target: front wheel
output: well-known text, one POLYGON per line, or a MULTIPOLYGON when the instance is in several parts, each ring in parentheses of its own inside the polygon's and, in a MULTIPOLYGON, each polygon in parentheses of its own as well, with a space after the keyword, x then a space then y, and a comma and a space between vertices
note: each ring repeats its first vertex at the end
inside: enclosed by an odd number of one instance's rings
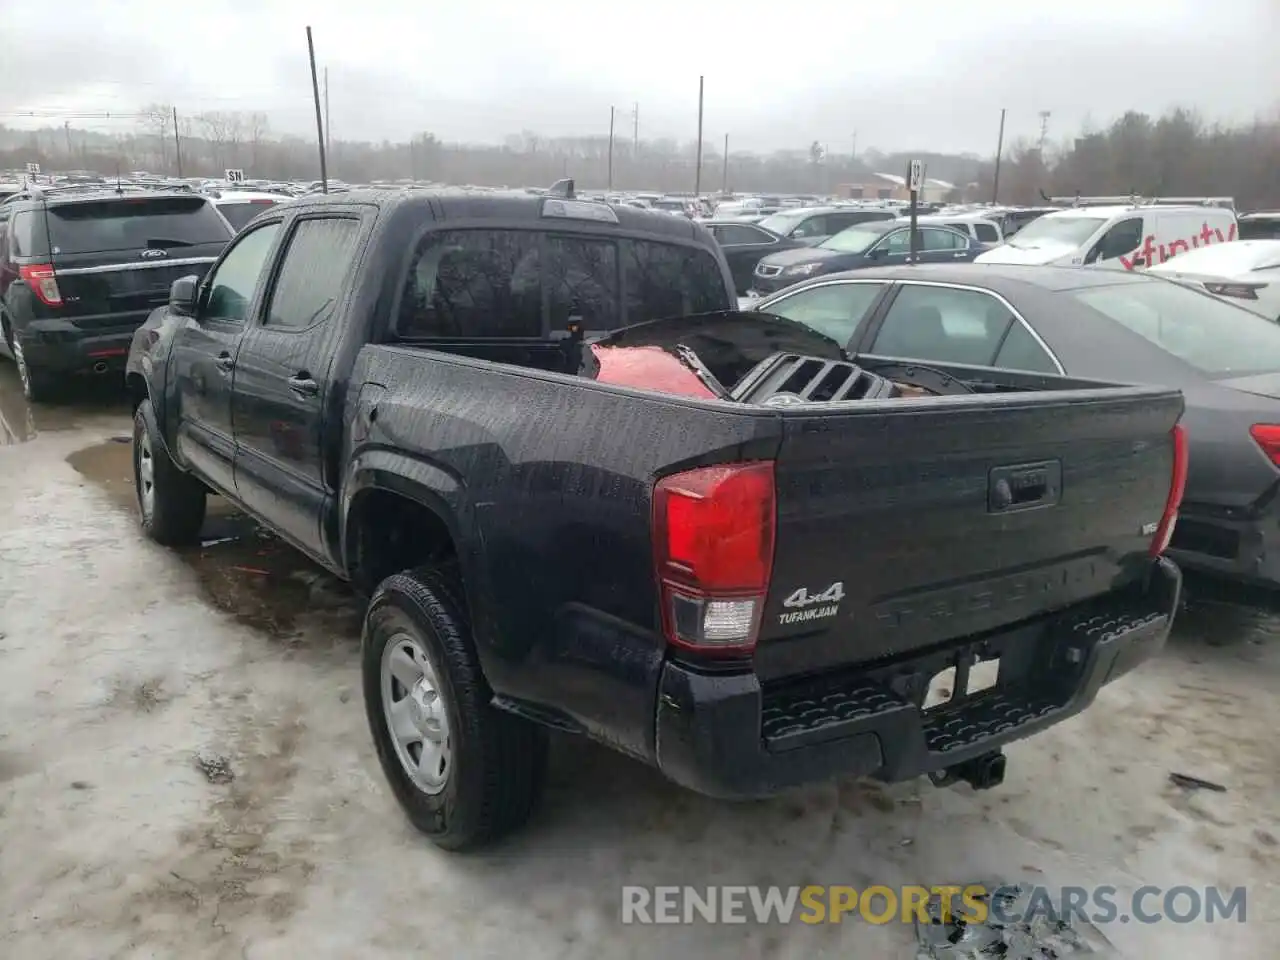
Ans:
POLYGON ((523 825, 533 811, 543 783, 547 753, 546 733, 530 722, 495 709, 471 638, 469 618, 455 565, 425 567, 388 577, 376 590, 365 618, 362 657, 363 688, 367 717, 382 769, 397 799, 413 825, 444 849, 459 850, 482 846, 523 825))
POLYGON ((200 481, 180 469, 171 459, 163 443, 151 402, 146 398, 138 407, 134 415, 133 458, 135 485, 143 529, 149 538, 168 547, 191 544, 198 539, 206 511, 206 489, 200 481))

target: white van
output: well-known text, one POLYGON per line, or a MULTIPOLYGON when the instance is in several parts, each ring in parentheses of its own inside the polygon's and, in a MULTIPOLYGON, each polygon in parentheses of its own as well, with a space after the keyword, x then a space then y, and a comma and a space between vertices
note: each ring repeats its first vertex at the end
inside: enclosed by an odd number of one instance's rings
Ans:
POLYGON ((1217 243, 1237 240, 1238 228, 1234 211, 1228 207, 1194 204, 1171 205, 1142 203, 1129 205, 1082 206, 1045 214, 1029 223, 1002 245, 977 256, 976 263, 1060 265, 1095 265, 1133 270, 1164 262, 1182 252, 1217 243))

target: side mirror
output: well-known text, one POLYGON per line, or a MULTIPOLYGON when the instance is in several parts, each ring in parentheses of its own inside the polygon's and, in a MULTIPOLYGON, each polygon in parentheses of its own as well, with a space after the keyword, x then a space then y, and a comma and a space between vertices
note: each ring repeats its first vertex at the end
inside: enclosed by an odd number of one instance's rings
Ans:
POLYGON ((171 286, 168 303, 170 311, 179 316, 195 316, 200 278, 195 275, 188 275, 175 280, 171 286))
POLYGON ((887 248, 882 246, 873 248, 867 252, 867 256, 869 259, 876 260, 884 258, 887 254, 887 248))

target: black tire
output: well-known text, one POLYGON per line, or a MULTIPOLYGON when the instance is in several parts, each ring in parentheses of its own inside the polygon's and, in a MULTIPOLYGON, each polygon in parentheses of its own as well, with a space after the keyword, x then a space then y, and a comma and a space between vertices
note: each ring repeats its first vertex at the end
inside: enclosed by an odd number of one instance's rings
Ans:
POLYGON ((492 694, 483 675, 472 638, 460 576, 455 564, 425 567, 393 575, 379 585, 369 605, 363 629, 362 674, 367 717, 382 769, 397 799, 412 824, 441 848, 454 851, 481 847, 522 826, 534 810, 544 782, 547 759, 547 732, 529 721, 495 709, 490 702, 492 694), (427 792, 411 778, 397 752, 385 711, 383 661, 394 638, 401 645, 407 636, 421 646, 433 670, 448 721, 447 742, 451 751, 447 776, 438 793, 427 792))
POLYGON ((204 521, 207 501, 206 489, 200 481, 178 468, 170 458, 163 443, 150 400, 146 398, 135 411, 132 449, 135 487, 143 530, 151 540, 166 546, 188 545, 197 541, 204 521), (144 461, 150 457, 150 498, 144 486, 144 461))
POLYGON ((56 379, 48 372, 32 366, 27 362, 19 338, 11 335, 9 339, 10 348, 14 358, 25 398, 32 402, 46 402, 56 399, 58 391, 56 379))

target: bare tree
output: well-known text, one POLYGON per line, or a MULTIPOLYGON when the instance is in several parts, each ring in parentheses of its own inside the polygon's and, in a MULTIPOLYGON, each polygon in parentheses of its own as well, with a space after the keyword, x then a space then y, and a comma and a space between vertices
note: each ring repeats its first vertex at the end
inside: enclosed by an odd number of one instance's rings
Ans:
POLYGON ((261 144, 269 132, 269 120, 265 113, 253 112, 246 115, 244 124, 245 133, 250 149, 250 164, 255 176, 260 168, 260 154, 261 144))
POLYGON ((142 113, 145 126, 156 139, 160 169, 168 169, 168 146, 172 128, 171 124, 173 113, 173 105, 161 103, 152 103, 143 108, 142 113))

